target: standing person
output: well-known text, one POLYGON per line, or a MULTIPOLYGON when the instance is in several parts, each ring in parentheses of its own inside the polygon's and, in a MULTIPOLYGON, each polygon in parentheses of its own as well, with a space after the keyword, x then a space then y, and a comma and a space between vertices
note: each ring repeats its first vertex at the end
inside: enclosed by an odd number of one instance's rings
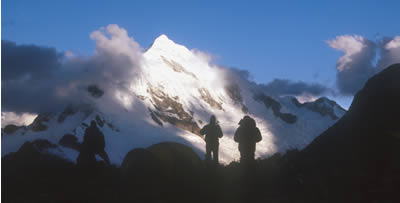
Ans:
POLYGON ((245 164, 249 164, 254 162, 254 158, 256 147, 256 143, 261 141, 262 137, 259 129, 256 127, 256 123, 254 119, 249 116, 246 115, 241 119, 239 123, 239 127, 236 131, 234 137, 234 141, 239 143, 239 147, 240 155, 241 155, 240 162, 245 164))
POLYGON ((92 167, 96 166, 96 160, 95 155, 98 154, 106 163, 106 164, 110 165, 109 157, 108 156, 104 149, 105 147, 105 142, 103 133, 101 132, 97 126, 96 122, 93 119, 90 126, 85 130, 84 140, 80 148, 80 153, 77 160, 77 164, 81 166, 92 167))
POLYGON ((205 136, 206 146, 206 160, 207 164, 211 163, 212 162, 216 165, 218 165, 218 156, 219 140, 223 135, 222 131, 220 127, 217 122, 216 118, 213 114, 210 118, 210 122, 200 130, 200 134, 203 135, 207 135, 205 136), (213 158, 211 162, 211 152, 213 158))

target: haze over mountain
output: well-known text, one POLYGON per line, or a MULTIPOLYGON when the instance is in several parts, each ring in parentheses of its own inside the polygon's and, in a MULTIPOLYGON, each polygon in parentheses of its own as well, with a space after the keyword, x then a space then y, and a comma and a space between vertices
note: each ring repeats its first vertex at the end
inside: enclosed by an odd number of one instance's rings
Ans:
MULTIPOLYGON (((264 86, 250 81, 243 72, 214 65, 207 54, 189 49, 172 41, 162 34, 144 53, 136 42, 128 36, 126 31, 115 25, 110 25, 103 31, 94 31, 90 37, 96 41, 96 52, 93 57, 85 58, 70 56, 69 60, 56 63, 57 74, 47 73, 54 78, 54 89, 38 90, 37 96, 22 95, 24 103, 17 104, 13 107, 28 105, 26 109, 38 108, 42 111, 32 124, 26 127, 10 126, 2 130, 2 156, 17 151, 24 142, 39 139, 46 139, 59 146, 50 152, 75 161, 79 151, 73 149, 63 142, 59 143, 64 135, 75 136, 78 142, 82 142, 84 130, 91 120, 96 120, 106 138, 106 150, 110 157, 112 163, 119 165, 128 151, 133 148, 144 147, 164 141, 173 141, 192 146, 200 156, 204 153, 205 142, 199 135, 199 129, 205 125, 211 115, 216 114, 225 136, 220 140, 220 156, 222 161, 226 163, 239 158, 238 146, 233 140, 233 134, 237 127, 240 119, 247 114, 254 117, 264 139, 257 146, 256 157, 266 157, 278 151, 282 152, 295 148, 302 149, 345 114, 345 110, 334 102, 324 97, 312 102, 299 102, 295 97, 288 95, 279 95, 264 86)), ((6 91, 18 90, 22 88, 10 82, 6 84, 14 88, 6 91)), ((43 86, 39 79, 32 86, 43 86)))

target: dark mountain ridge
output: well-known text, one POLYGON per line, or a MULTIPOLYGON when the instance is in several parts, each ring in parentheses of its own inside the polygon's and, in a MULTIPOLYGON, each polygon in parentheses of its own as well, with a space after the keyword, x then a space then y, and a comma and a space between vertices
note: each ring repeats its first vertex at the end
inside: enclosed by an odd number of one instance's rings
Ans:
POLYGON ((313 191, 314 195, 307 196, 309 201, 324 202, 396 202, 393 200, 400 200, 398 196, 400 189, 400 136, 400 86, 400 64, 394 64, 371 78, 362 89, 356 95, 347 113, 335 124, 319 136, 302 151, 287 156, 292 156, 290 163, 296 165, 296 176, 302 177, 303 181, 302 186, 303 190, 313 191))

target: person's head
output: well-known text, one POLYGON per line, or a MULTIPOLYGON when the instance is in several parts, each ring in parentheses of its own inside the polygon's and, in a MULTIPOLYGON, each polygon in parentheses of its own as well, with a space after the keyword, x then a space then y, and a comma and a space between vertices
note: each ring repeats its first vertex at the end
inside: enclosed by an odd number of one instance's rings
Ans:
POLYGON ((249 116, 247 115, 245 116, 240 120, 239 125, 244 126, 251 127, 255 127, 256 125, 255 120, 249 116))
POLYGON ((210 118, 210 124, 216 124, 216 119, 215 115, 212 115, 210 118))
POLYGON ((92 120, 90 126, 91 127, 96 127, 97 126, 96 121, 92 120))

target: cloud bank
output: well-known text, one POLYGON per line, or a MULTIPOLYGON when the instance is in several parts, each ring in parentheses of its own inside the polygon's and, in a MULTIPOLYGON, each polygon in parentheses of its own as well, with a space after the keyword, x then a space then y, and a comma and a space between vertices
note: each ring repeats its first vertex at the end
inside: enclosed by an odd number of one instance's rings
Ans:
POLYGON ((268 92, 272 94, 279 95, 288 95, 299 96, 303 95, 318 96, 331 92, 331 90, 327 87, 323 85, 315 83, 308 83, 301 81, 293 81, 285 79, 274 79, 273 81, 267 84, 261 86, 268 92))
MULTIPOLYGON (((77 56, 70 52, 59 52, 53 48, 33 45, 18 45, 13 42, 2 40, 2 112, 11 112, 15 114, 4 114, 3 118, 18 118, 25 113, 29 115, 47 112, 62 111, 67 104, 84 103, 92 103, 102 98, 107 101, 122 104, 127 108, 132 104, 133 97, 130 93, 130 84, 140 72, 140 68, 143 58, 143 50, 135 40, 129 36, 126 30, 116 25, 109 25, 91 33, 90 38, 95 41, 96 47, 93 56, 85 57, 77 56)), ((337 69, 336 80, 337 87, 340 94, 352 96, 360 89, 370 77, 392 64, 400 62, 400 36, 394 37, 386 37, 378 41, 372 41, 357 35, 342 35, 326 42, 329 46, 344 53, 338 60, 336 65, 337 69)), ((317 98, 321 96, 337 94, 334 90, 322 84, 303 82, 277 78, 266 84, 256 84, 248 71, 235 68, 228 68, 215 65, 217 71, 223 75, 225 83, 233 81, 244 81, 248 84, 257 86, 259 90, 275 96, 294 96, 298 98, 317 98)), ((214 59, 212 55, 196 50, 192 50, 193 53, 211 64, 214 59)))
POLYGON ((3 128, 8 125, 11 124, 13 124, 19 126, 27 125, 31 124, 36 117, 38 115, 27 113, 23 113, 17 114, 13 112, 1 112, 1 128, 3 128))
POLYGON ((2 40, 2 107, 4 111, 19 113, 36 113, 60 111, 68 104, 87 102, 97 98, 93 96, 93 92, 88 92, 88 88, 94 86, 105 92, 104 97, 115 98, 111 95, 117 92, 122 93, 128 91, 130 83, 138 72, 142 57, 142 49, 134 39, 128 36, 127 31, 115 25, 110 25, 91 33, 90 37, 96 42, 96 47, 94 55, 86 58, 75 56, 69 52, 61 53, 52 48, 30 45, 18 45, 12 42, 2 40))
POLYGON ((344 55, 339 58, 336 65, 337 71, 336 78, 336 82, 339 92, 343 95, 352 96, 363 87, 367 80, 375 74, 388 67, 389 65, 400 62, 400 38, 399 36, 391 38, 390 37, 386 37, 376 42, 367 39, 361 36, 355 35, 341 35, 343 36, 338 36, 334 39, 326 42, 331 47, 344 53, 344 55))

